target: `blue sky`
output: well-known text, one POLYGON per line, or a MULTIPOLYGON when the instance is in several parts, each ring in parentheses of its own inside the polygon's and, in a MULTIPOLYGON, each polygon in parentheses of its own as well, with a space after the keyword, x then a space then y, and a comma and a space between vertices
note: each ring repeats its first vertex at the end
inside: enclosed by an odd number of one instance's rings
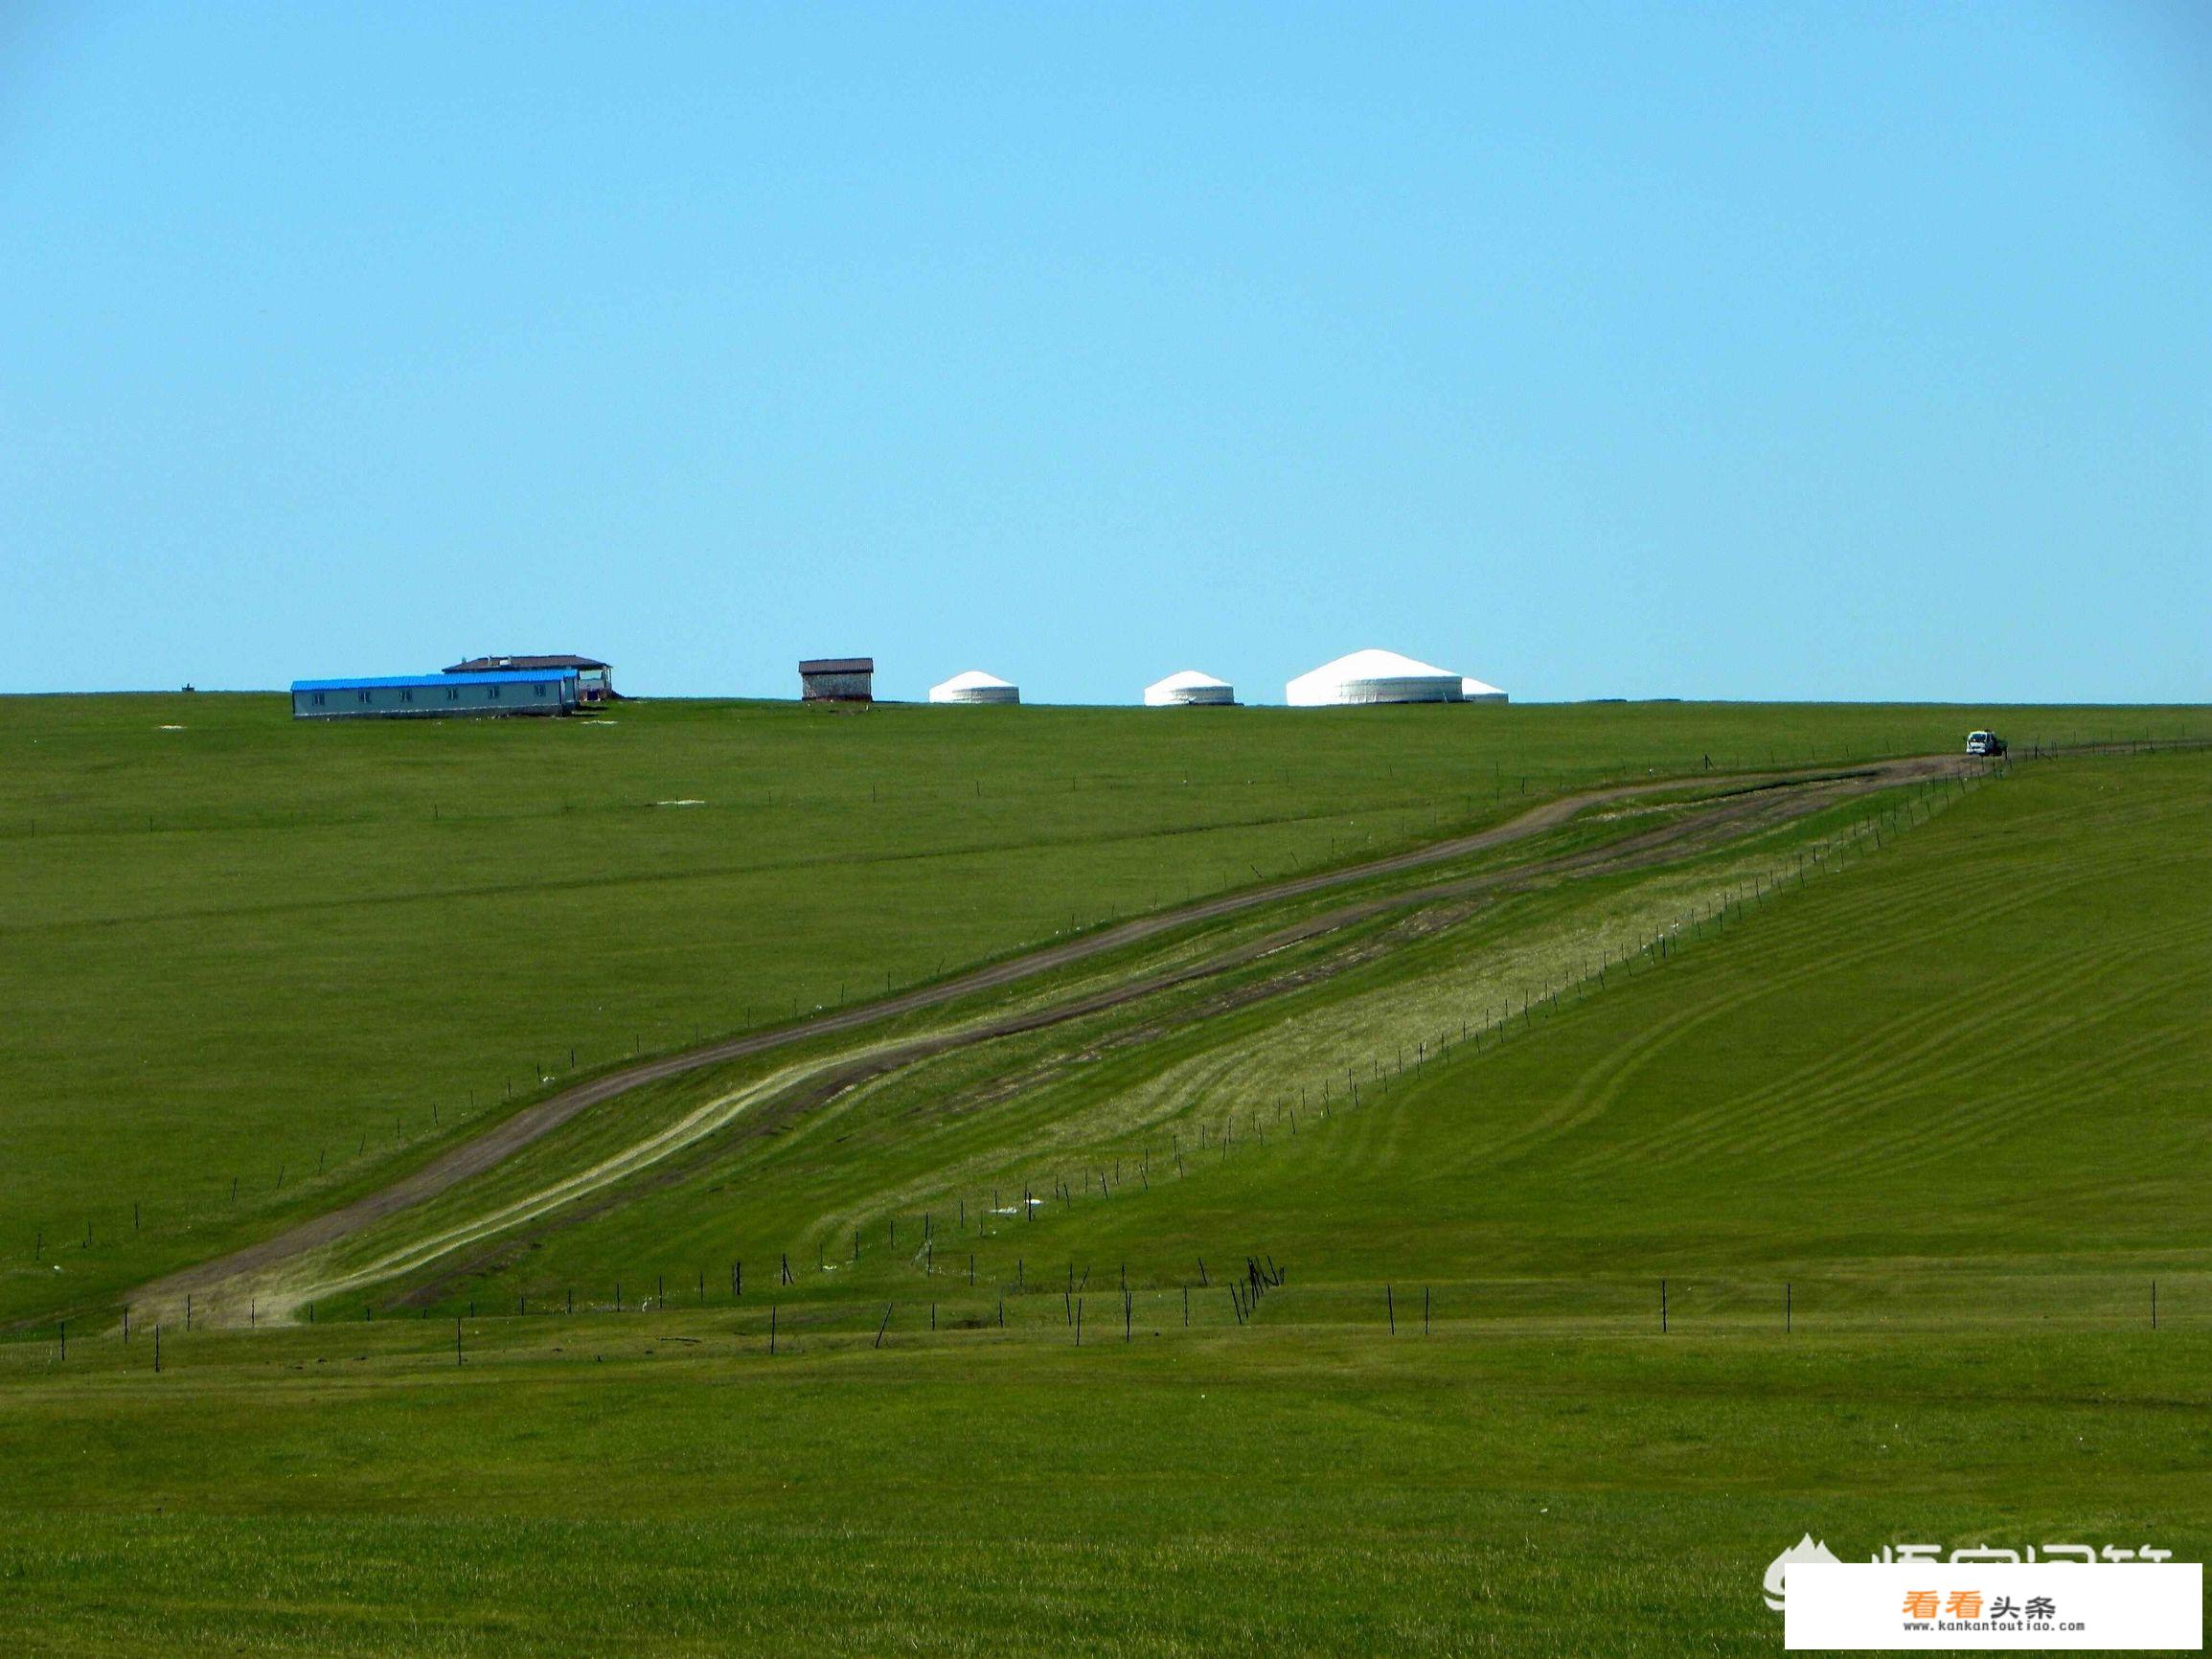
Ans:
POLYGON ((277 685, 296 675, 420 670, 481 650, 577 649, 607 657, 631 691, 788 695, 798 656, 872 651, 884 695, 982 666, 1045 701, 1126 701, 1159 673, 1197 666, 1274 701, 1286 677, 1343 649, 1381 644, 1498 682, 1523 696, 2212 700, 2212 32, 2190 9, 2145 6, 849 7, 35 5, 0 11, 0 690, 277 685))

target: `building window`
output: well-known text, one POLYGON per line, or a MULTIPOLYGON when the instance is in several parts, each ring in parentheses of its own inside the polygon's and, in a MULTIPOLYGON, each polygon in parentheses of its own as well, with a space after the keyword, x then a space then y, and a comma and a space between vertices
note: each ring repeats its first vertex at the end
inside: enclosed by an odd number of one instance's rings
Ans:
POLYGON ((357 690, 357 700, 364 705, 372 702, 373 696, 372 692, 366 689, 357 690))
POLYGON ((547 688, 541 683, 533 686, 535 696, 541 699, 547 695, 547 688))
POLYGON ((312 706, 319 707, 325 706, 325 693, 319 692, 310 693, 310 701, 312 706))
POLYGON ((487 688, 488 698, 491 700, 498 700, 502 694, 502 687, 498 685, 491 685, 487 688))
POLYGON ((458 701, 460 697, 460 687, 447 687, 445 690, 446 701, 458 701))
POLYGON ((412 704, 414 700, 414 693, 411 688, 401 688, 399 694, 399 700, 403 703, 412 704))

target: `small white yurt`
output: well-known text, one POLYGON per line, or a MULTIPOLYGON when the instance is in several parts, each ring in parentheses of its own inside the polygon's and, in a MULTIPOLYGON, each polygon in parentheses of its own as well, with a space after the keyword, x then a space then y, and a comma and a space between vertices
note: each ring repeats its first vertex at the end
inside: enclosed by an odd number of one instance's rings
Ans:
POLYGON ((1234 704, 1234 687, 1230 683, 1197 670, 1184 670, 1170 675, 1147 687, 1143 694, 1144 704, 1149 707, 1174 707, 1234 704))
POLYGON ((1391 651, 1368 648, 1335 659, 1288 682, 1285 696, 1289 706, 1302 707, 1421 702, 1454 702, 1462 700, 1464 680, 1461 675, 1391 651))
POLYGON ((1502 690, 1473 677, 1464 677, 1462 681, 1462 700, 1471 702, 1504 703, 1509 701, 1508 693, 1502 690))
POLYGON ((1019 689, 1013 683, 982 670, 968 670, 931 687, 928 693, 928 701, 938 704, 1018 704, 1019 689))

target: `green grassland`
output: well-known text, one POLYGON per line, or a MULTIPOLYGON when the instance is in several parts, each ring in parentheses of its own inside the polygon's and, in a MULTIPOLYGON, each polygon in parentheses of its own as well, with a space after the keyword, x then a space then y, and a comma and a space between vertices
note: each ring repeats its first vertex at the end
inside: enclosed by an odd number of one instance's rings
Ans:
MULTIPOLYGON (((1962 726, 1993 719, 2018 739, 2196 735, 2201 713, 1586 708, 1151 716, 1129 712, 624 708, 618 724, 292 731, 253 699, 35 704, 25 725, 81 762, 7 774, 12 993, 51 1027, 8 1038, 7 1226, 111 1193, 115 1174, 205 1182, 213 1147, 250 1170, 465 1091, 482 1044, 553 1045, 586 994, 627 1013, 658 997, 660 1044, 786 1017, 769 988, 830 1003, 872 956, 895 985, 1179 898, 1436 838, 1580 784, 1683 775, 1682 787, 1592 808, 1533 839, 1194 924, 1014 986, 651 1085, 580 1116, 493 1170, 256 1278, 182 1331, 173 1306, 142 1304, 127 1338, 112 1311, 135 1284, 385 1177, 464 1128, 402 1125, 302 1189, 199 1207, 148 1244, 50 1228, 43 1260, 0 1250, 17 1336, 0 1353, 0 1648, 34 1653, 1081 1652, 1750 1653, 1780 1644, 1758 1584, 1768 1558, 1808 1530, 1848 1557, 1898 1541, 2212 1546, 2211 866, 2202 857, 2212 751, 2067 755, 1982 779, 1745 793, 1717 773, 1953 746, 1962 726), (451 926, 489 963, 565 941, 543 981, 490 976, 373 1001, 286 1000, 286 965, 443 963, 451 926), (198 719, 231 745, 230 777, 162 747, 198 719), (137 1043, 175 1092, 133 1094, 121 1056, 137 1043), (143 1010, 127 994, 131 955, 175 997, 143 1010), (167 795, 149 829, 98 819, 167 795), (320 804, 286 821, 284 775, 320 804)), ((627 1051, 611 1011, 579 1060, 627 1051)))
POLYGON ((768 704, 627 704, 604 720, 298 724, 268 695, 11 698, 0 720, 0 1322, 88 1304, 376 1184, 559 1075, 876 995, 1115 918, 1418 842, 1598 780, 1954 749, 1964 726, 1995 718, 2020 737, 2130 739, 2202 731, 2201 710, 1992 710, 1674 704, 1327 711, 957 710, 884 707, 857 715, 768 704))
MULTIPOLYGON (((620 1279, 633 1301, 670 1280, 686 1285, 799 1261, 810 1293, 834 1297, 902 1295, 925 1240, 964 1275, 972 1254, 983 1283, 1034 1283, 1037 1256, 1098 1187, 1142 1204, 1131 1217, 1178 1216, 1176 1150, 1186 1148, 1201 1192, 1243 1116, 1246 1136, 1235 1166, 1268 1133, 1292 1166, 1258 1174, 1274 1204, 1278 1180, 1334 1163, 1357 1125, 1327 1100, 1349 1067, 1374 1087, 1376 1065, 1496 1026, 1505 1004, 1596 972, 1603 954, 1618 961, 1668 923, 1793 865, 1799 850, 1842 846, 1879 801, 1845 803, 1680 862, 1617 876, 1545 877, 1469 898, 1460 883, 1619 842, 1671 810, 1588 815, 1536 842, 1433 871, 1359 884, 1354 901, 1397 900, 1378 915, 1112 1009, 907 1064, 867 1086, 805 1097, 814 1076, 897 1042, 1082 1001, 1105 982, 1207 964, 1274 939, 1289 909, 1324 916, 1343 898, 1314 898, 1197 929, 878 1031, 813 1043, 626 1095, 621 1112, 586 1115, 479 1179, 377 1224, 309 1262, 310 1277, 277 1275, 232 1289, 227 1307, 199 1308, 237 1319, 250 1291, 268 1308, 328 1299, 372 1269, 361 1299, 375 1307, 567 1303, 612 1304, 620 1279), (662 1138, 711 1112, 714 1132, 672 1151, 662 1138), (1025 1190, 1053 1196, 1035 1223, 1013 1224, 1025 1190), (439 1250, 419 1277, 394 1275, 426 1239, 439 1250), (580 1170, 626 1170, 628 1180, 581 1187, 580 1170), (487 1239, 496 1270, 453 1246, 487 1239), (520 1225, 517 1205, 553 1193, 520 1225), (487 1236, 475 1218, 499 1216, 503 1230, 487 1236)), ((1169 1235, 1129 1260, 1144 1284, 1176 1284, 1194 1269, 1176 1220, 1169 1235)), ((1904 792, 1894 808, 1941 809, 1959 797, 1904 792)), ((341 1299, 323 1317, 350 1317, 360 1304, 341 1299)))
POLYGON ((1567 1339, 1440 1327, 1432 1336, 1284 1324, 1073 1346, 974 1332, 810 1347, 771 1358, 717 1316, 671 1314, 473 1325, 456 1368, 449 1323, 203 1336, 158 1379, 107 1354, 0 1381, 10 1479, 0 1496, 0 1646, 23 1654, 698 1655, 728 1652, 1650 1654, 1776 1652, 1780 1620, 1759 1599, 1765 1563, 1808 1529, 1854 1558, 1894 1542, 2155 1544, 2194 1559, 2212 1546, 2210 1335, 2015 1327, 1973 1333, 1582 1333, 1567 1339))
MULTIPOLYGON (((2212 1310, 2212 1124, 2198 1083, 2212 1054, 2212 876, 2195 849, 2212 757, 2191 754, 2047 761, 1970 792, 1903 791, 1844 803, 1666 864, 1422 903, 1243 966, 1083 1018, 925 1058, 781 1117, 772 1091, 861 1047, 848 1038, 655 1086, 614 1114, 580 1120, 507 1165, 258 1287, 265 1307, 318 1298, 322 1319, 614 1304, 730 1301, 735 1264, 750 1261, 753 1325, 775 1299, 797 1327, 869 1331, 888 1303, 906 1329, 933 1304, 953 1320, 1063 1325, 1070 1276, 1118 1323, 1122 1284, 1155 1310, 1259 1253, 1292 1272, 1299 1319, 1373 1322, 1392 1284, 1460 1318, 1608 1319, 1653 1309, 1665 1276, 1676 1317, 1778 1317, 1786 1284, 1796 1319, 1939 1324, 2007 1309, 2134 1320, 2159 1277, 2171 1318, 2212 1310), (688 1157, 645 1164, 587 1193, 564 1182, 721 1100, 741 1106, 688 1157), (561 1195, 519 1224, 467 1234, 471 1220, 546 1190, 561 1195), (442 1244, 415 1272, 391 1270, 423 1238, 442 1244), (1895 826, 1879 848, 1861 827, 1878 810, 1895 826), (1637 947, 1674 924, 1665 955, 1637 947), (1023 1193, 1048 1200, 1021 1220, 1023 1193)), ((1225 1294, 1207 1285, 1197 1322, 1230 1320, 1225 1294)), ((908 1028, 963 1027, 977 1011, 960 1006, 908 1028)), ((1046 1007, 1072 989, 1046 981, 1017 1000, 1046 1007)), ((1143 963, 1086 966, 1075 989, 1143 963)))

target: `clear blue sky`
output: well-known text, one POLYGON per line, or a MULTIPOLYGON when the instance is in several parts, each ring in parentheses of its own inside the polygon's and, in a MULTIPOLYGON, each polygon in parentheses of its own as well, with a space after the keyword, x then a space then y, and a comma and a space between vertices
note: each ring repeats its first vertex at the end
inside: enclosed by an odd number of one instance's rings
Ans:
POLYGON ((871 651, 889 696, 972 666, 1015 677, 1034 700, 1119 701, 1183 666, 1222 673, 1255 701, 1327 655, 1381 644, 1498 682, 1529 700, 1606 695, 2212 700, 2212 24, 2180 5, 1135 7, 331 5, 13 5, 0 16, 0 690, 277 685, 296 675, 425 670, 480 650, 576 649, 610 658, 627 690, 789 695, 797 656, 871 651))

